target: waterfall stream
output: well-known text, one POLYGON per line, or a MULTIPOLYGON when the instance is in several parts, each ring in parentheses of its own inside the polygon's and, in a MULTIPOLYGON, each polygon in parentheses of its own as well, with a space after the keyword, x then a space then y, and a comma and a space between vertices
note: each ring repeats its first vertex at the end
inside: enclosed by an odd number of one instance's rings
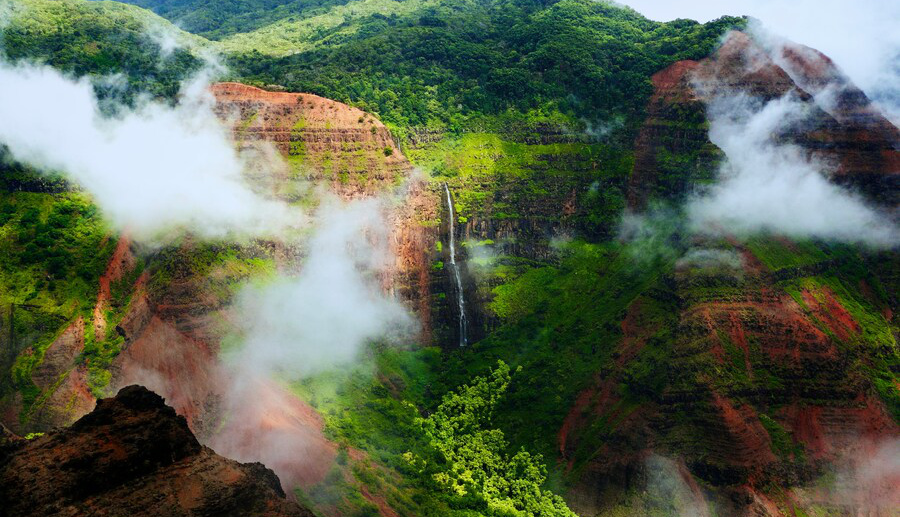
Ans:
POLYGON ((450 260, 449 267, 452 273, 456 288, 456 292, 457 306, 459 314, 459 346, 467 346, 467 320, 465 310, 465 304, 463 287, 460 270, 456 260, 455 237, 455 219, 453 201, 447 184, 443 183, 449 212, 449 254, 450 260))

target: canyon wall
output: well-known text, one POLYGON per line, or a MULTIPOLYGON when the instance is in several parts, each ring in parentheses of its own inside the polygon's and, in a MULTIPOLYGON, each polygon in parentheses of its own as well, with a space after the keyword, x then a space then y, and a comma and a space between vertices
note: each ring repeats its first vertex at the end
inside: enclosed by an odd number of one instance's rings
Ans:
POLYGON ((897 207, 900 187, 900 131, 883 116, 864 94, 847 79, 826 56, 810 48, 787 42, 771 53, 745 33, 732 32, 713 56, 701 61, 680 61, 653 75, 654 93, 647 107, 647 118, 635 143, 635 165, 629 186, 629 205, 641 209, 653 196, 671 201, 682 199, 697 182, 712 178, 721 155, 707 137, 706 103, 719 95, 745 95, 764 102, 792 94, 805 104, 808 112, 802 124, 791 124, 778 136, 783 142, 797 144, 812 157, 832 167, 832 181, 860 191, 872 200, 886 207, 897 207))
MULTIPOLYGON (((897 299, 874 294, 871 285, 897 285, 887 269, 867 266, 884 260, 884 254, 861 258, 854 249, 769 236, 743 241, 727 236, 723 239, 693 237, 687 250, 725 258, 703 264, 678 263, 652 289, 631 302, 621 323, 621 339, 613 360, 579 396, 559 431, 559 454, 576 480, 569 502, 584 515, 599 514, 630 499, 635 490, 660 490, 653 480, 659 458, 674 458, 675 465, 667 475, 683 486, 689 508, 712 508, 724 515, 787 515, 817 507, 840 514, 889 515, 900 501, 895 485, 897 472, 888 468, 878 480, 846 472, 864 472, 900 439, 896 409, 889 406, 897 386, 881 389, 871 364, 896 365, 896 336, 891 332, 897 299), (803 489, 833 470, 845 473, 842 490, 803 489), (665 365, 645 362, 655 353, 665 356, 665 365), (634 377, 646 367, 652 377, 634 377), (792 490, 772 491, 771 487, 797 487, 792 490)), ((792 126, 779 138, 834 166, 831 180, 859 191, 886 212, 896 206, 900 134, 823 55, 801 46, 787 45, 775 60, 748 35, 735 32, 708 60, 678 62, 652 76, 655 91, 647 107, 647 118, 636 139, 635 164, 628 191, 629 206, 638 211, 655 200, 680 201, 715 175, 723 154, 708 140, 705 104, 725 90, 767 101, 792 93, 809 106, 805 124, 792 126), (825 88, 837 92, 827 105, 820 105, 825 88)))

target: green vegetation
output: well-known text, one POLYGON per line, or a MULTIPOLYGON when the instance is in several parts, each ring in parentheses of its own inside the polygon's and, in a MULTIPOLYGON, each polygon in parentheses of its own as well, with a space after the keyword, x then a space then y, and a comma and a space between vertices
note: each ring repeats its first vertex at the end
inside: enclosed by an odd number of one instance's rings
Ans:
POLYGON ((431 171, 433 181, 447 184, 453 193, 455 210, 462 223, 469 217, 491 218, 495 220, 528 218, 534 221, 549 221, 570 223, 584 234, 593 238, 609 236, 616 232, 624 204, 624 193, 633 162, 632 154, 615 145, 579 141, 578 135, 569 135, 558 143, 527 143, 541 136, 514 132, 514 127, 507 127, 505 134, 487 133, 470 133, 407 149, 407 154, 412 162, 431 171), (578 211, 570 214, 559 214, 560 206, 568 202, 578 207, 578 211), (571 200, 573 191, 578 197, 571 200))
POLYGON ((828 324, 812 314, 811 318, 820 329, 842 345, 843 353, 853 361, 852 370, 855 377, 868 379, 889 410, 896 422, 900 422, 900 392, 897 388, 897 373, 900 369, 900 349, 895 338, 898 330, 896 322, 887 318, 885 308, 890 306, 890 297, 880 278, 869 266, 865 258, 852 248, 847 246, 834 245, 821 247, 818 253, 825 253, 838 263, 817 275, 783 281, 784 290, 807 311, 811 309, 805 298, 804 293, 831 313, 836 309, 830 305, 832 300, 837 303, 841 311, 846 311, 858 327, 858 332, 850 331, 848 339, 840 339, 828 324))
POLYGON ((793 459, 797 461, 803 461, 805 454, 803 447, 795 443, 788 432, 775 420, 764 414, 759 414, 759 420, 769 435, 772 445, 772 450, 782 458, 789 459, 793 459))
POLYGON ((789 267, 797 267, 817 263, 828 257, 815 243, 808 241, 791 241, 785 238, 765 236, 748 239, 747 245, 754 255, 773 271, 789 267))
MULTIPOLYGON (((501 326, 484 340, 461 352, 447 358, 444 383, 451 386, 466 382, 466 375, 485 371, 499 359, 517 368, 521 366, 526 373, 514 378, 507 397, 501 402, 495 420, 512 444, 549 457, 556 456, 556 433, 579 392, 590 384, 595 374, 609 364, 622 338, 620 323, 624 313, 633 302, 656 283, 668 264, 666 259, 644 264, 633 262, 629 248, 616 243, 593 244, 576 241, 563 248, 560 263, 555 266, 540 266, 509 273, 505 283, 495 289, 495 297, 490 307, 502 320, 501 326)), ((648 348, 646 358, 641 363, 646 370, 633 370, 635 383, 630 390, 654 392, 657 379, 653 372, 665 363, 648 348)), ((671 314, 661 309, 654 317, 663 322, 671 314)), ((660 342, 659 351, 664 352, 667 348, 660 342)))
MULTIPOLYGON (((11 371, 11 377, 5 376, 0 384, 0 397, 13 389, 22 393, 25 411, 38 399, 40 392, 31 380, 31 373, 42 361, 45 350, 68 325, 78 317, 89 314, 97 295, 97 282, 107 263, 116 243, 96 209, 84 194, 69 192, 32 192, 6 189, 42 185, 34 173, 9 164, 1 164, 4 182, 0 195, 0 306, 4 312, 2 341, 11 349, 21 353, 9 364, 7 354, 0 361, 5 371, 11 371)), ((51 180, 43 186, 54 187, 51 180)))
POLYGON ((6 218, 0 230, 0 279, 4 288, 0 294, 0 303, 25 303, 70 316, 78 309, 91 303, 90 294, 97 290, 91 281, 97 278, 105 266, 114 244, 108 238, 108 232, 96 209, 83 194, 71 193, 48 194, 28 192, 7 192, 0 200, 0 210, 6 218))
POLYGON ((0 33, 0 49, 10 61, 29 60, 44 63, 78 76, 91 75, 122 75, 126 80, 124 91, 120 92, 120 84, 98 83, 96 89, 105 96, 120 95, 127 100, 133 99, 135 93, 144 92, 171 98, 178 92, 182 80, 200 67, 200 60, 190 51, 203 45, 202 39, 181 32, 166 21, 144 10, 116 2, 75 0, 13 0, 9 22, 0 33), (160 45, 164 37, 170 37, 184 46, 170 51, 160 45))
POLYGON ((505 453, 508 446, 502 431, 493 428, 492 423, 496 407, 506 392, 510 382, 510 371, 506 364, 499 362, 497 368, 485 377, 477 377, 468 385, 446 395, 437 410, 427 418, 419 419, 430 445, 436 452, 436 460, 429 462, 411 456, 410 461, 416 464, 436 464, 439 471, 431 475, 441 488, 459 501, 452 503, 455 507, 462 504, 486 508, 485 515, 520 516, 575 516, 560 497, 540 489, 547 476, 540 456, 534 457, 522 448, 512 456, 505 453))
POLYGON ((284 18, 304 18, 321 11, 345 3, 340 0, 318 0, 314 1, 298 0, 222 0, 212 3, 201 0, 133 0, 128 2, 154 11, 171 20, 177 20, 182 27, 191 32, 201 34, 212 39, 217 39, 230 34, 248 32, 284 18))
MULTIPOLYGON (((266 84, 277 83, 296 91, 307 91, 352 104, 376 113, 385 121, 402 127, 431 126, 471 130, 482 115, 537 113, 546 116, 561 117, 576 125, 580 120, 607 121, 622 115, 630 124, 638 120, 651 90, 649 75, 680 59, 697 59, 707 55, 727 28, 743 23, 741 19, 727 18, 704 24, 683 20, 666 23, 652 22, 629 9, 590 0, 565 0, 544 4, 515 0, 480 3, 467 0, 403 1, 382 0, 378 2, 350 2, 320 6, 287 15, 252 32, 225 37, 222 44, 232 56, 230 63, 239 77, 266 84), (270 53, 290 55, 273 58, 270 53)), ((295 2, 281 8, 291 10, 295 2)))
POLYGON ((394 508, 408 516, 573 516, 560 498, 545 490, 546 470, 542 458, 520 449, 511 453, 503 433, 493 425, 494 414, 512 380, 523 372, 513 372, 504 364, 435 400, 441 358, 439 350, 428 348, 411 351, 378 348, 373 351, 372 362, 351 371, 326 372, 294 384, 294 390, 325 416, 327 433, 345 447, 359 448, 383 468, 372 468, 368 460, 349 460, 345 453, 339 453, 338 465, 349 465, 353 480, 348 480, 339 467, 332 473, 333 482, 322 483, 324 492, 315 490, 307 497, 318 504, 340 504, 340 494, 355 491, 362 485, 386 495, 394 508), (420 412, 435 404, 428 417, 421 417, 420 412), (379 373, 372 377, 372 367, 379 373))
MULTIPOLYGON (((227 54, 234 78, 261 84, 280 84, 294 91, 307 91, 359 106, 399 129, 425 125, 457 131, 492 130, 492 118, 525 122, 538 116, 587 130, 586 121, 608 124, 621 122, 630 129, 639 121, 650 90, 649 76, 678 59, 698 59, 708 55, 726 29, 744 24, 743 18, 725 18, 704 24, 684 20, 658 24, 628 8, 591 0, 564 0, 536 3, 525 0, 403 0, 230 0, 212 3, 193 0, 131 0, 212 41, 227 54)), ((152 90, 171 94, 172 79, 195 66, 188 52, 176 51, 159 70, 176 71, 174 76, 161 77, 148 66, 160 56, 158 44, 140 34, 145 27, 159 22, 143 11, 108 2, 25 0, 44 23, 34 29, 16 28, 7 37, 8 43, 21 43, 21 55, 42 58, 79 73, 109 73, 118 62, 129 63, 128 75, 134 82, 145 76, 161 84, 152 90), (64 15, 74 20, 73 30, 61 29, 53 24, 64 15), (106 35, 114 34, 119 45, 105 46, 106 35), (32 37, 39 29, 47 41, 32 37)), ((201 38, 181 38, 191 45, 203 45, 201 38)))

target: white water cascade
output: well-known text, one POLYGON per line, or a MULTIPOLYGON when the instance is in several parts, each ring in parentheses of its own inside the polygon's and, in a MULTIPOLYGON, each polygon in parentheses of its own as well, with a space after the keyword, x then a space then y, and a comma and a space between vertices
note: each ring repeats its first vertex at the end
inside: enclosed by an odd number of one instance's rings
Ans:
POLYGON ((457 307, 459 314, 459 346, 467 346, 467 320, 465 310, 465 304, 463 287, 460 270, 456 261, 455 236, 455 218, 453 201, 449 191, 448 185, 444 183, 444 187, 449 213, 449 256, 450 260, 449 267, 455 282, 456 290, 457 307))

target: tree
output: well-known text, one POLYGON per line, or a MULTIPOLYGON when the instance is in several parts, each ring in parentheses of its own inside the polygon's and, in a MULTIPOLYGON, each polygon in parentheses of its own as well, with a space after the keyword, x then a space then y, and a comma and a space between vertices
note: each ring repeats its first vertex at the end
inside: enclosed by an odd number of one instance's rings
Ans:
POLYGON ((508 444, 501 430, 491 428, 494 410, 505 394, 511 378, 509 366, 499 360, 497 367, 487 376, 475 378, 472 383, 446 395, 435 412, 427 418, 418 419, 433 451, 432 479, 451 497, 451 504, 478 509, 491 516, 528 517, 576 517, 561 497, 541 488, 546 478, 546 470, 540 455, 533 456, 522 448, 511 457, 507 452, 508 444))

